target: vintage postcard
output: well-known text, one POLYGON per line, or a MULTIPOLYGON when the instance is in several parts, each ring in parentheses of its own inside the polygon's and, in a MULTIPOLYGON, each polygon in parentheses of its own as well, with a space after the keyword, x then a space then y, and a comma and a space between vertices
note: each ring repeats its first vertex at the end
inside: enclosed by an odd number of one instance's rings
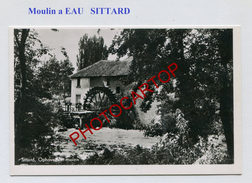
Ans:
POLYGON ((10 71, 10 175, 161 175, 196 174, 241 174, 241 85, 240 26, 197 26, 115 27, 103 27, 11 27, 9 33, 10 71))

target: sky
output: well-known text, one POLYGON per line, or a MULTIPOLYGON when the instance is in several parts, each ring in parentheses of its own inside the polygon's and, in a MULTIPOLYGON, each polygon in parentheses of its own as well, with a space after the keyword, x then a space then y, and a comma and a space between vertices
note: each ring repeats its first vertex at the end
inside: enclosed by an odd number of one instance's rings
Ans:
MULTIPOLYGON (((75 72, 77 71, 77 67, 76 62, 77 61, 76 56, 78 53, 78 43, 80 39, 84 34, 88 34, 89 38, 90 37, 94 36, 92 35, 101 36, 104 38, 105 46, 106 44, 108 48, 112 43, 112 39, 113 39, 115 35, 119 35, 122 29, 109 29, 111 28, 104 29, 104 28, 100 30, 99 35, 98 35, 97 30, 98 32, 98 28, 84 28, 63 28, 57 29, 60 31, 53 31, 49 28, 45 29, 46 28, 36 28, 35 30, 38 34, 38 36, 42 43, 48 46, 52 49, 51 54, 55 54, 57 59, 60 60, 64 60, 65 58, 63 54, 61 52, 61 47, 65 48, 70 60, 75 68, 75 72)), ((116 58, 116 55, 109 55, 108 60, 112 60, 116 58)), ((44 60, 48 60, 48 56, 41 59, 44 60)))

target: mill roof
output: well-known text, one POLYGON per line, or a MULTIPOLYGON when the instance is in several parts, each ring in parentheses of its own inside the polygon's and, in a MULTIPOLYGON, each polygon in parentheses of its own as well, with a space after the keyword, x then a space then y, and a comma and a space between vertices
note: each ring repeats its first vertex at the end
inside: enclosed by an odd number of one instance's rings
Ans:
POLYGON ((132 62, 132 58, 128 58, 122 61, 110 60, 102 60, 95 63, 85 68, 80 70, 76 73, 70 76, 70 78, 87 78, 92 77, 111 76, 125 76, 129 74, 130 72, 130 66, 132 62))

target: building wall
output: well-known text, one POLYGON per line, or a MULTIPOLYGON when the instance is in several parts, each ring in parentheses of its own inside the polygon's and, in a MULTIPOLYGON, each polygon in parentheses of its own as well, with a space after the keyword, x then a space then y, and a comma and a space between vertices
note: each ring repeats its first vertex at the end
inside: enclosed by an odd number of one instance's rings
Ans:
POLYGON ((104 81, 106 81, 106 78, 102 77, 92 77, 94 78, 90 78, 90 87, 93 87, 91 88, 96 87, 105 87, 104 81))
MULTIPOLYGON (((74 104, 76 103, 76 95, 80 95, 80 97, 82 105, 87 91, 94 87, 109 87, 116 96, 116 87, 120 87, 120 92, 118 95, 120 95, 123 93, 124 96, 131 96, 132 86, 133 88, 134 83, 130 84, 131 85, 124 86, 119 79, 121 77, 97 77, 93 78, 81 78, 80 81, 80 88, 77 87, 77 78, 71 79, 71 103, 74 104), (109 86, 107 86, 108 82, 109 79, 109 86)), ((140 119, 142 123, 147 125, 150 124, 153 119, 155 123, 159 121, 161 116, 156 114, 158 102, 155 100, 152 104, 151 109, 146 112, 141 111, 140 106, 142 101, 139 97, 136 101, 136 103, 135 107, 140 119)), ((138 89, 137 93, 142 96, 142 94, 138 89)))
POLYGON ((77 87, 77 80, 78 80, 77 78, 73 78, 72 80, 71 78, 71 103, 74 104, 76 103, 76 95, 80 95, 81 97, 80 96, 81 103, 83 103, 83 99, 85 96, 85 95, 90 88, 90 79, 88 78, 81 78, 80 81, 80 87, 77 87))
POLYGON ((77 87, 77 83, 78 79, 76 78, 71 79, 71 103, 74 104, 76 103, 76 95, 80 95, 81 97, 81 101, 79 102, 83 103, 83 99, 85 98, 85 93, 86 95, 87 91, 94 87, 107 87, 111 89, 113 93, 117 95, 122 94, 122 92, 124 92, 128 90, 130 90, 132 89, 126 86, 126 88, 119 79, 121 77, 94 77, 92 78, 81 78, 80 81, 80 87, 77 87), (120 93, 116 93, 116 88, 119 87, 120 87, 120 93))
MULTIPOLYGON (((156 99, 152 102, 151 107, 147 112, 143 112, 140 107, 143 100, 139 98, 136 100, 136 104, 135 107, 138 114, 140 120, 142 124, 143 124, 147 125, 152 124, 152 120, 155 124, 156 123, 160 122, 161 116, 162 115, 157 114, 158 106, 159 104, 160 106, 160 102, 156 102, 158 101, 156 99)), ((138 94, 142 96, 143 97, 144 97, 142 93, 138 90, 137 93, 138 94)))
POLYGON ((113 93, 116 94, 116 88, 119 87, 120 87, 120 94, 126 90, 128 89, 128 87, 123 85, 121 81, 120 80, 119 81, 120 77, 93 77, 95 78, 90 78, 90 85, 91 89, 93 87, 106 87, 110 88, 113 93))
POLYGON ((126 89, 125 87, 119 79, 119 77, 113 77, 111 78, 110 79, 110 86, 109 86, 113 92, 114 93, 116 93, 116 87, 120 87, 120 93, 124 92, 126 89))

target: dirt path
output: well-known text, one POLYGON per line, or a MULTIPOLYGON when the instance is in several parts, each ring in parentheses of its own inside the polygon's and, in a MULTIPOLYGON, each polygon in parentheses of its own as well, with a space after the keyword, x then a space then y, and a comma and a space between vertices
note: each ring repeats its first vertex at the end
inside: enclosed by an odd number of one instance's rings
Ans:
POLYGON ((76 141, 78 145, 76 147, 69 137, 69 135, 77 130, 73 128, 63 132, 57 132, 56 134, 57 140, 55 144, 58 148, 58 152, 55 153, 56 156, 64 156, 69 157, 69 156, 77 154, 80 158, 84 159, 88 156, 96 152, 102 152, 106 148, 111 149, 126 149, 130 147, 133 147, 139 144, 141 147, 149 148, 153 145, 159 141, 160 137, 146 137, 143 135, 143 131, 135 130, 112 129, 105 127, 98 131, 93 131, 93 136, 89 132, 85 133, 87 139, 84 139, 81 134, 78 140, 76 141))

